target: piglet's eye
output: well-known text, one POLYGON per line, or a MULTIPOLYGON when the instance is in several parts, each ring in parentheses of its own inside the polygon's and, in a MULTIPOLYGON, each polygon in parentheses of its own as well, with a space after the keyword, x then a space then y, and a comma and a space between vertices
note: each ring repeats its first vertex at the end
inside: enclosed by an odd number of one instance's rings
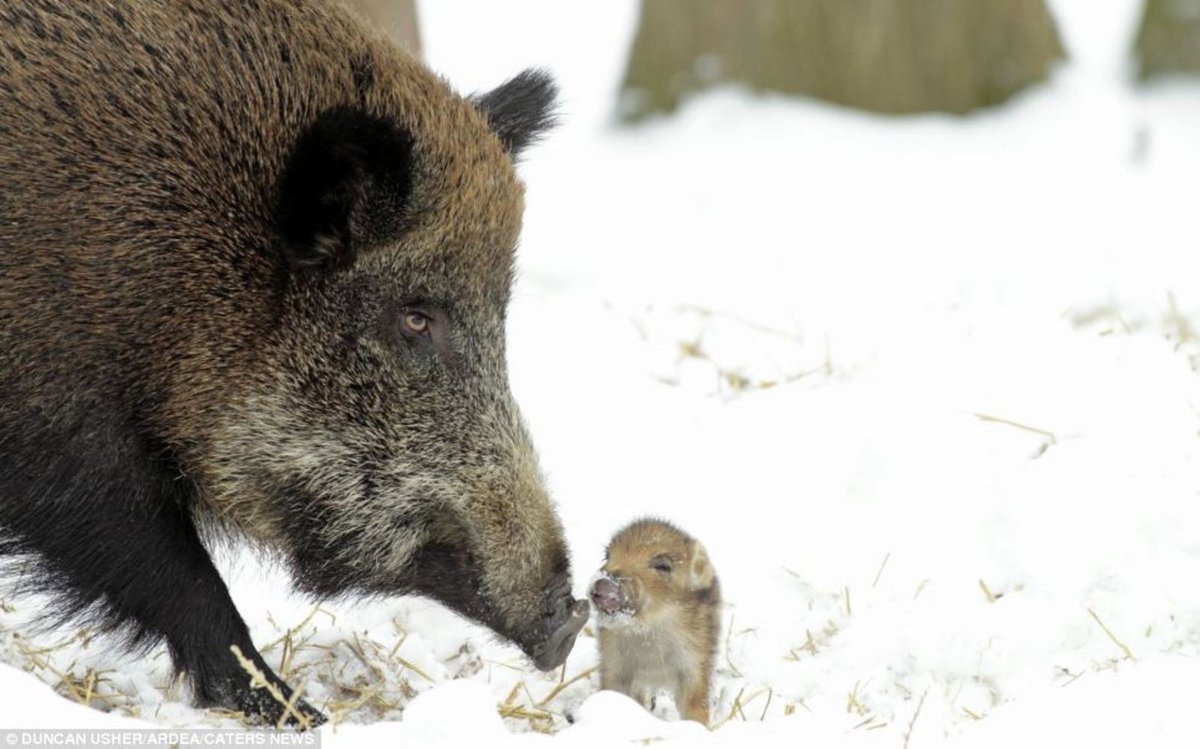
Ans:
POLYGON ((654 559, 651 563, 651 568, 663 574, 670 574, 672 571, 672 565, 670 560, 666 558, 661 557, 654 559))

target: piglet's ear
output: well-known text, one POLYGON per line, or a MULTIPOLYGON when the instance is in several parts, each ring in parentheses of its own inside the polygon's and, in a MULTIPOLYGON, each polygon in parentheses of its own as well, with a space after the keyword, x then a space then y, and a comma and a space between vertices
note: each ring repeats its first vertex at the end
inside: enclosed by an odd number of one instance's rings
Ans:
POLYGON ((525 71, 488 93, 473 96, 472 101, 481 110, 506 151, 515 159, 527 146, 538 139, 555 124, 554 108, 556 104, 557 88, 549 74, 545 72, 531 69, 525 71))
POLYGON ((714 572, 705 549, 700 543, 693 541, 693 545, 691 557, 691 564, 689 570, 689 582, 692 590, 705 590, 712 586, 714 578, 714 572))
POLYGON ((351 266, 359 253, 373 242, 398 231, 410 199, 413 168, 413 140, 409 132, 392 122, 349 107, 325 111, 299 135, 285 166, 278 185, 277 223, 284 259, 292 270, 339 268, 351 266))

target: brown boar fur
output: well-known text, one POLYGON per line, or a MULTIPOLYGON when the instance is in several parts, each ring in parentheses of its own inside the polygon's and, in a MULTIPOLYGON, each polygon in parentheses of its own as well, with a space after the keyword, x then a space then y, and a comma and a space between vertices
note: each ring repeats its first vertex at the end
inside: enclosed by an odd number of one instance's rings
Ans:
POLYGON ((315 0, 106 0, 94 2, 0 1, 0 553, 35 559, 26 583, 59 592, 62 614, 90 617, 144 645, 165 639, 177 668, 190 675, 198 700, 277 718, 278 706, 248 688, 227 650, 235 643, 266 671, 201 541, 235 534, 281 556, 301 589, 317 595, 418 593, 436 598, 516 642, 545 669, 562 662, 586 613, 570 596, 567 550, 528 435, 508 389, 503 331, 524 197, 512 160, 548 124, 554 89, 546 76, 528 72, 483 97, 462 98, 417 61, 357 24, 342 8, 315 0))

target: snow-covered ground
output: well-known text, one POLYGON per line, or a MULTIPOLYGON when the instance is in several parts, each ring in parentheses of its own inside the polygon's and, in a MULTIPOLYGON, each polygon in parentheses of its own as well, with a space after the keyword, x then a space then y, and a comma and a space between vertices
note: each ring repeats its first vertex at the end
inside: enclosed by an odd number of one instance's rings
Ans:
MULTIPOLYGON (((715 692, 715 731, 650 716, 621 695, 597 692, 595 639, 582 637, 561 675, 537 675, 513 649, 432 604, 414 599, 320 606, 288 595, 284 578, 246 558, 224 559, 238 604, 268 658, 343 722, 321 730, 328 747, 483 740, 502 745, 607 746, 624 739, 674 746, 825 746, 1200 745, 1192 704, 1200 687, 1200 236, 1194 181, 1200 169, 1200 83, 1177 82, 1137 91, 1126 80, 1136 0, 1058 0, 1052 3, 1072 57, 1050 83, 995 111, 960 119, 937 116, 884 119, 809 102, 724 90, 697 98, 676 117, 627 131, 612 127, 613 102, 635 15, 634 3, 435 1, 420 6, 429 61, 464 91, 483 89, 530 64, 550 68, 564 86, 563 126, 523 163, 529 206, 509 335, 512 382, 538 444, 574 553, 578 595, 600 562, 609 534, 639 514, 664 515, 703 540, 721 577, 727 605, 715 692)), ((0 607, 0 660, 33 672, 0 666, 0 727, 130 724, 128 714, 157 725, 231 725, 230 719, 196 710, 169 684, 165 652, 139 660, 70 631, 35 633, 26 624, 38 601, 17 598, 0 607), (72 704, 35 681, 86 694, 90 668, 107 715, 72 704)))

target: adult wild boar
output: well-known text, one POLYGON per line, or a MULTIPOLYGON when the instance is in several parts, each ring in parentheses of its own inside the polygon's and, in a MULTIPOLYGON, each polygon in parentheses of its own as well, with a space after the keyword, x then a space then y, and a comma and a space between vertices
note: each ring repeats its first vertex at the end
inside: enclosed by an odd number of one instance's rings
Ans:
POLYGON ((235 644, 289 695, 258 654, 202 541, 235 534, 276 552, 290 566, 298 588, 316 595, 416 593, 434 598, 518 644, 543 670, 562 664, 587 616, 587 604, 572 599, 567 548, 506 376, 505 322, 523 199, 512 161, 547 125, 555 93, 547 76, 527 72, 487 94, 468 99, 332 4, 311 0, 0 0, 0 553, 27 562, 23 581, 58 593, 59 611, 128 635, 134 646, 163 641, 201 704, 226 706, 275 721, 282 710, 263 690, 253 690, 229 649, 235 644))

